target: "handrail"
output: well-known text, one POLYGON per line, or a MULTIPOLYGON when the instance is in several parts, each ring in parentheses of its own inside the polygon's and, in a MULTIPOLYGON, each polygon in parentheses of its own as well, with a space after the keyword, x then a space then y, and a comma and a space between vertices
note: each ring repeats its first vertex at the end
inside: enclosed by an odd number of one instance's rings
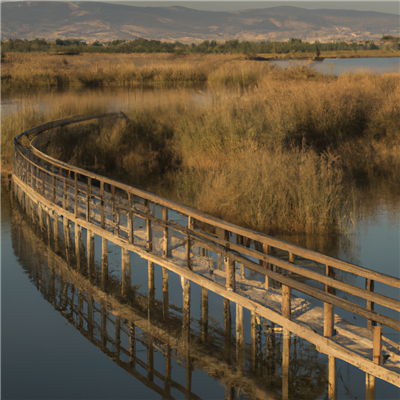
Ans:
MULTIPOLYGON (((396 288, 400 288, 400 279, 380 272, 378 272, 313 251, 250 229, 238 226, 234 224, 206 214, 189 207, 138 188, 133 187, 124 183, 81 168, 70 165, 45 154, 34 147, 34 138, 29 149, 32 153, 55 166, 57 166, 115 186, 125 191, 174 210, 191 217, 197 220, 231 232, 276 248, 287 251, 295 255, 324 264, 329 266, 392 286, 396 288)), ((37 133, 58 127, 74 123, 71 118, 56 121, 29 130, 21 134, 13 140, 17 144, 19 139, 32 133, 33 132, 37 133)), ((109 113, 96 116, 79 119, 75 121, 76 123, 88 120, 112 116, 126 116, 122 113, 109 113)), ((50 171, 47 172, 52 175, 50 171)))
MULTIPOLYGON (((36 137, 29 141, 29 146, 23 146, 18 142, 22 137, 36 134, 68 124, 109 116, 126 117, 121 113, 109 113, 91 117, 56 121, 29 130, 15 138, 15 174, 22 189, 38 200, 51 198, 50 204, 55 212, 87 229, 172 271, 247 308, 280 324, 284 323, 290 330, 302 337, 313 337, 316 342, 320 339, 309 330, 305 331, 301 323, 293 324, 290 315, 290 300, 292 288, 324 302, 324 337, 334 336, 333 319, 333 305, 367 318, 369 329, 376 321, 400 332, 400 322, 396 319, 374 311, 374 303, 400 312, 400 300, 373 292, 373 282, 378 281, 395 288, 400 288, 400 279, 333 258, 222 220, 162 197, 55 159, 36 149, 36 137), (282 283, 282 300, 281 315, 267 310, 266 306, 232 292, 236 291, 236 263, 240 263, 244 277, 244 266, 265 276, 265 288, 268 289, 269 281, 282 283), (226 289, 222 289, 221 285, 191 271, 190 250, 194 244, 202 249, 211 251, 224 258, 226 289), (163 249, 163 257, 153 254, 152 223, 157 225, 164 230, 164 246, 170 229, 184 236, 179 245, 186 247, 186 265, 176 265, 168 260, 169 245, 163 249), (366 278, 366 289, 336 279, 332 273, 332 267, 366 278), (133 220, 135 216, 145 220, 147 238, 144 247, 133 242, 133 220), (324 264, 326 276, 295 263, 296 256, 324 264), (324 286, 322 290, 274 271, 274 266, 324 286), (366 301, 366 307, 335 295, 335 289, 351 294, 366 301), (173 210, 184 217, 184 226, 168 219, 168 210, 173 210), (239 242, 231 243, 231 234, 254 241, 254 249, 239 242), (287 252, 287 259, 271 254, 271 247, 287 252), (159 219, 154 212, 156 206, 161 207, 164 215, 159 219), (63 182, 61 201, 58 200, 57 185, 63 182), (126 215, 127 225, 120 223, 120 215, 126 215), (99 183, 99 187, 92 185, 93 179, 99 183), (105 217, 106 208, 110 210, 108 215, 111 219, 105 217), (97 213, 91 216, 91 208, 96 209, 97 213), (100 205, 93 203, 94 199, 100 200, 100 205), (152 202, 154 210, 149 209, 152 202), (72 195, 73 204, 69 203, 72 195), (53 183, 47 182, 50 177, 53 183), (50 191, 45 187, 50 185, 50 191)), ((322 348, 334 347, 334 342, 328 344, 319 344, 322 348)))

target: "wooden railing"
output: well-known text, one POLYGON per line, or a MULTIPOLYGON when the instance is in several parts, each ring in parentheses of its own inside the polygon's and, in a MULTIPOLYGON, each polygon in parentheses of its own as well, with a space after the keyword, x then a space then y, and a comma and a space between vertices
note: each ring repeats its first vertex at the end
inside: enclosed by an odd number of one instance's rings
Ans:
MULTIPOLYGON (((167 199, 86 170, 61 162, 41 152, 35 145, 38 139, 31 138, 47 130, 86 120, 89 118, 56 121, 23 133, 15 139, 14 175, 24 188, 64 217, 64 226, 68 226, 68 221, 73 220, 76 225, 88 229, 88 239, 95 233, 103 237, 103 254, 106 258, 107 239, 118 244, 123 248, 134 251, 145 258, 233 301, 283 326, 298 335, 317 344, 322 351, 344 359, 369 373, 381 371, 381 377, 399 386, 398 380, 382 367, 381 344, 382 328, 377 323, 400 331, 400 321, 386 314, 374 311, 374 304, 400 312, 400 299, 373 292, 375 281, 396 289, 400 288, 399 279, 324 255, 240 226, 223 221, 167 199), (369 329, 375 329, 374 356, 375 367, 366 362, 360 367, 361 360, 353 357, 345 357, 335 353, 336 345, 333 341, 325 340, 311 329, 291 321, 291 296, 293 289, 324 302, 324 317, 323 336, 331 339, 334 335, 334 307, 349 311, 367 319, 369 329), (264 287, 267 291, 272 286, 282 286, 282 301, 280 313, 267 310, 266 305, 240 295, 237 284, 238 276, 244 278, 248 269, 265 276, 264 287), (214 258, 218 268, 225 272, 225 282, 223 286, 194 271, 192 252, 193 247, 200 248, 203 255, 214 258), (365 280, 365 288, 341 281, 337 278, 339 270, 365 280), (185 258, 179 261, 171 258, 172 253, 181 247, 185 248, 185 258), (337 290, 358 297, 357 302, 345 299, 336 294, 337 290), (306 267, 307 262, 314 262, 322 273, 313 271, 306 267), (135 220, 143 221, 145 229, 138 234, 135 220), (162 230, 162 237, 154 237, 154 232, 162 230), (180 223, 175 220, 180 216, 180 223)), ((107 117, 124 118, 124 114, 116 113, 92 117, 92 119, 107 117)), ((79 229, 75 229, 75 234, 79 236, 79 229)))

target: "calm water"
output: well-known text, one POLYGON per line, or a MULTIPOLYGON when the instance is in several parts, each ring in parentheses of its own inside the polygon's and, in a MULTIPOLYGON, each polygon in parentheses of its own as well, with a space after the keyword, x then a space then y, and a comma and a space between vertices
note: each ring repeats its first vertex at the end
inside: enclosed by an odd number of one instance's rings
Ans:
POLYGON ((355 72, 359 71, 377 73, 379 74, 384 73, 400 73, 400 57, 395 57, 393 58, 365 58, 343 59, 326 59, 321 62, 311 62, 307 60, 283 60, 273 61, 270 63, 281 68, 287 68, 291 66, 304 65, 314 69, 319 72, 326 74, 330 74, 338 76, 344 73, 355 72))
MULTIPOLYGON (((104 349, 96 341, 100 336, 95 326, 93 339, 83 332, 88 326, 87 321, 80 321, 78 314, 72 311, 79 309, 79 296, 63 311, 58 305, 62 300, 61 289, 69 280, 58 271, 52 276, 50 266, 54 256, 41 236, 27 224, 23 213, 16 207, 11 205, 7 185, 2 185, 1 208, 1 265, 2 343, 1 360, 2 398, 6 399, 162 399, 159 389, 170 383, 171 396, 177 399, 186 398, 185 388, 187 380, 184 358, 178 348, 172 348, 171 379, 164 380, 166 356, 155 339, 154 343, 146 331, 141 331, 136 344, 137 358, 143 364, 136 367, 141 376, 134 376, 123 363, 129 361, 129 355, 121 355, 120 362, 116 360, 117 347, 110 339, 104 349), (148 361, 148 346, 154 346, 154 376, 149 376, 143 367, 148 361)), ((372 213, 356 222, 350 236, 331 243, 329 238, 307 237, 286 238, 306 247, 400 278, 400 198, 391 198, 376 192, 372 213)), ((203 399, 231 399, 281 398, 282 353, 282 332, 269 327, 261 336, 260 352, 267 355, 267 343, 273 343, 274 351, 270 350, 257 373, 251 372, 248 364, 242 377, 231 380, 217 373, 227 366, 219 351, 221 344, 216 333, 210 336, 210 345, 203 347, 191 358, 191 392, 203 399), (272 368, 275 378, 272 382, 267 382, 268 368, 272 368), (207 357, 212 357, 213 363, 206 363, 207 357)), ((291 358, 290 387, 291 398, 327 399, 327 357, 319 353, 307 342, 292 335, 290 339, 291 358)), ((189 96, 198 106, 213 101, 204 91, 192 88, 168 91, 109 89, 93 90, 93 96, 108 96, 111 111, 157 103, 164 104, 176 96, 189 96)), ((337 359, 337 399, 365 399, 365 373, 337 359)), ((34 103, 39 109, 49 107, 64 96, 65 92, 54 91, 50 93, 28 93, 20 96, 2 97, 2 113, 11 113, 34 103)), ((131 256, 132 281, 144 302, 148 297, 147 282, 148 270, 146 261, 131 256)), ((388 68, 398 68, 399 59, 356 59, 352 60, 333 60, 334 66, 327 59, 315 69, 325 63, 330 73, 339 74, 344 72, 344 63, 365 63, 359 67, 375 68, 375 62, 392 64, 388 68)), ((170 273, 170 311, 178 321, 182 316, 182 291, 179 277, 170 273)), ((223 298, 209 293, 210 324, 216 332, 223 329, 223 298)), ((192 328, 199 333, 201 290, 194 284, 191 290, 191 308, 192 328)), ((398 399, 400 390, 377 379, 376 399, 398 399)), ((161 268, 155 267, 155 302, 162 300, 162 287, 161 268)), ((110 247, 110 263, 116 272, 120 269, 120 256, 118 250, 110 247)), ((78 283, 69 281, 70 292, 85 293, 78 283)), ((158 310, 155 304, 153 322, 161 331, 167 329, 156 317, 158 310)), ((399 342, 399 334, 384 330, 384 334, 399 342)), ((110 321, 106 328, 110 337, 115 333, 114 327, 110 321)), ((249 326, 250 314, 244 311, 245 327, 249 326)), ((115 324, 115 317, 109 309, 109 320, 115 324)), ((249 332, 245 330, 245 342, 249 342, 249 332)), ((127 340, 125 335, 120 342, 126 346, 127 340)), ((83 303, 83 309, 87 310, 87 303, 83 303)), ((235 364, 228 371, 235 371, 235 364)))

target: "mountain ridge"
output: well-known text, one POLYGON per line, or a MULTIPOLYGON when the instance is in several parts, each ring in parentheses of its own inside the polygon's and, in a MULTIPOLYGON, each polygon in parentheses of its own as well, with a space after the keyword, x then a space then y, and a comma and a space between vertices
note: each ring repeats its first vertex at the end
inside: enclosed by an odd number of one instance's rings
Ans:
POLYGON ((311 10, 292 6, 284 6, 236 11, 212 11, 196 10, 179 5, 168 7, 143 7, 97 2, 49 2, 31 1, 1 3, 1 39, 8 38, 34 39, 37 37, 49 40, 72 38, 78 38, 90 42, 97 40, 104 42, 120 39, 132 40, 141 37, 166 41, 179 41, 185 43, 198 43, 204 40, 214 40, 221 41, 233 39, 254 41, 269 40, 283 41, 295 37, 306 41, 357 40, 376 40, 387 34, 399 35, 399 15, 371 11, 315 9, 311 10))

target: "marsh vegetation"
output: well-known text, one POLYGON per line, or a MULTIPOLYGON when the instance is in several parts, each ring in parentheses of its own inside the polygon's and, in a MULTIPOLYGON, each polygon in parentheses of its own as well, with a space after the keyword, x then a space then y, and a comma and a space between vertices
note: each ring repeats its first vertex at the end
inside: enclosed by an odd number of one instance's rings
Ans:
MULTIPOLYGON (((57 82, 57 67, 36 68, 37 76, 32 76, 36 62, 59 63, 69 83, 82 81, 78 74, 85 70, 85 75, 109 84, 150 82, 185 83, 203 82, 202 92, 212 99, 200 108, 192 96, 180 95, 178 91, 166 101, 126 109, 127 121, 119 124, 103 122, 56 132, 57 140, 51 140, 45 148, 48 153, 65 161, 149 190, 229 221, 271 234, 298 233, 338 234, 353 220, 355 210, 366 199, 358 194, 376 186, 389 195, 399 196, 398 182, 400 170, 399 134, 400 118, 400 78, 398 74, 346 74, 338 78, 320 74, 305 67, 297 67, 281 70, 266 63, 245 60, 237 56, 208 56, 172 57, 168 55, 117 56, 97 55, 97 67, 86 64, 90 58, 68 58, 69 73, 64 71, 62 58, 28 54, 31 59, 32 70, 24 70, 25 60, 13 70, 15 82, 39 82, 47 74, 47 82, 57 82)), ((110 110, 105 98, 83 92, 79 95, 66 94, 44 111, 26 107, 19 112, 2 117, 2 167, 8 169, 12 161, 12 137, 29 128, 47 121, 77 115, 91 115, 110 110)), ((17 66, 19 54, 13 54, 13 63, 17 66)))

